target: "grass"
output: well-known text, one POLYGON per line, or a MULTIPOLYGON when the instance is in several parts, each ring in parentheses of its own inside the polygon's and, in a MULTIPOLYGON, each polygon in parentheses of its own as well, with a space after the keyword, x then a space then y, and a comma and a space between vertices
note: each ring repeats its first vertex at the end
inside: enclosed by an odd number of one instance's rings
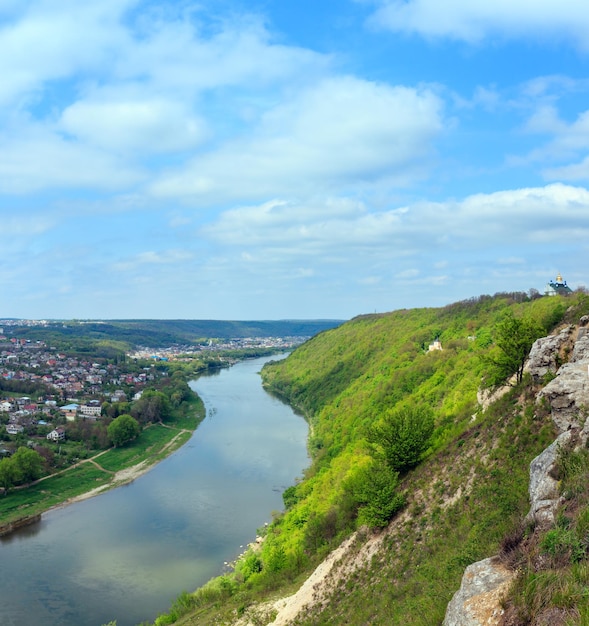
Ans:
POLYGON ((159 459, 159 455, 170 441, 179 434, 178 430, 166 427, 160 424, 156 424, 144 429, 138 438, 130 444, 122 447, 109 449, 106 453, 101 455, 97 460, 100 466, 109 471, 116 472, 144 461, 154 461, 159 459))
POLYGON ((506 626, 521 624, 548 623, 565 626, 572 625, 589 625, 589 494, 587 487, 589 480, 589 449, 582 447, 575 447, 574 443, 560 450, 556 465, 562 501, 556 514, 556 521, 552 526, 530 528, 513 547, 508 559, 519 573, 506 601, 506 626))
MULTIPOLYGON (((381 548, 370 560, 340 581, 333 579, 333 589, 323 604, 299 615, 293 623, 308 626, 322 624, 410 624, 417 626, 437 626, 442 622, 448 602, 459 585, 466 566, 473 562, 497 553, 504 538, 517 525, 528 509, 528 462, 554 439, 553 425, 548 414, 523 410, 536 391, 524 386, 505 397, 443 449, 407 475, 402 486, 408 495, 407 517, 403 523, 394 523, 383 534, 381 548), (460 489, 464 495, 454 501, 450 498, 460 489)), ((217 578, 193 594, 183 595, 167 616, 154 624, 231 624, 239 614, 246 613, 253 624, 257 604, 275 595, 286 595, 292 591, 293 582, 279 572, 273 588, 246 584, 229 589, 227 579, 224 587, 217 578)), ((300 583, 306 574, 300 573, 297 578, 300 583)), ((358 542, 359 550, 365 539, 368 535, 358 542)), ((583 583, 579 583, 576 588, 579 594, 583 583)), ((585 523, 589 530, 589 513, 585 523)))
POLYGON ((151 465, 163 459, 187 442, 198 425, 204 417, 204 406, 199 397, 184 403, 168 422, 168 426, 157 424, 145 428, 135 442, 120 448, 113 448, 97 456, 95 461, 100 467, 88 461, 49 477, 24 489, 11 490, 6 496, 0 496, 0 525, 13 522, 21 518, 39 514, 72 498, 90 491, 99 486, 106 485, 112 481, 114 473, 144 462, 151 465))
POLYGON ((0 498, 0 519, 4 524, 30 515, 36 515, 71 498, 78 496, 96 487, 106 484, 111 480, 112 476, 89 463, 84 463, 79 466, 60 474, 51 477, 25 489, 13 491, 8 495, 0 498))

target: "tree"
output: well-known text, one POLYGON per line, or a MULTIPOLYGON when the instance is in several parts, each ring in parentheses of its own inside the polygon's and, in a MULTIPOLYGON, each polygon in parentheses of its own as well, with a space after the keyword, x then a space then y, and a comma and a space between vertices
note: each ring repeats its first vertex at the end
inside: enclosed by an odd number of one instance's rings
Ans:
POLYGON ((14 465, 11 458, 5 458, 0 461, 0 488, 1 486, 4 490, 5 495, 15 482, 16 475, 14 465))
POLYGON ((160 421, 164 421, 170 416, 170 403, 167 396, 161 392, 153 390, 145 390, 142 394, 140 399, 133 403, 131 411, 132 415, 141 423, 147 423, 160 421))
POLYGON ((141 428, 137 420, 128 414, 123 414, 113 420, 107 429, 108 435, 114 446, 118 447, 122 446, 138 437, 141 431, 141 428))
POLYGON ((544 331, 540 324, 529 317, 519 318, 514 316, 513 312, 509 311, 497 325, 494 330, 494 340, 498 351, 496 355, 488 357, 488 361, 491 367, 486 377, 486 383, 490 386, 495 386, 508 380, 512 375, 516 374, 516 384, 520 383, 523 377, 524 365, 534 341, 543 335, 544 331))
POLYGON ((376 424, 372 427, 369 433, 369 441, 372 445, 377 458, 382 457, 390 469, 395 472, 404 472, 417 465, 421 461, 421 456, 428 446, 434 427, 434 415, 432 409, 426 405, 396 408, 390 411, 376 424))
POLYGON ((17 451, 13 455, 10 460, 13 464, 16 478, 15 482, 24 483, 32 482, 40 477, 42 473, 43 459, 39 453, 27 447, 19 447, 17 451))
POLYGON ((373 528, 382 528, 387 525, 393 515, 405 505, 404 495, 396 493, 398 482, 398 473, 394 471, 387 465, 374 461, 369 465, 362 467, 354 477, 351 487, 355 499, 359 505, 358 520, 359 524, 365 524, 373 528))

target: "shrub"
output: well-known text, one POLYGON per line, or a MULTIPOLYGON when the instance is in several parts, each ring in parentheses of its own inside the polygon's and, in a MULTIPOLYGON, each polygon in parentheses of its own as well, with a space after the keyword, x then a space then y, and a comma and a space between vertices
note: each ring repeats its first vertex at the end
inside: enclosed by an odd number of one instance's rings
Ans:
POLYGON ((405 407, 391 410, 369 431, 369 440, 374 446, 378 456, 383 456, 386 463, 393 472, 405 472, 418 464, 424 451, 428 448, 434 427, 434 417, 432 409, 425 405, 419 406, 405 407))

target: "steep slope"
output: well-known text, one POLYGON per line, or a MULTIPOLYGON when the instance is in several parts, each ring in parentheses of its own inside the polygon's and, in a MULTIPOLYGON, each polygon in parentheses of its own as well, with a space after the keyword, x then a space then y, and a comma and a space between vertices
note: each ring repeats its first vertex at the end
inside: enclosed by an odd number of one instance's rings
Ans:
POLYGON ((260 548, 253 550, 237 565, 235 575, 216 580, 187 599, 198 611, 178 622, 185 624, 232 623, 279 624, 439 624, 467 565, 498 552, 503 538, 511 532, 528 510, 528 465, 556 436, 549 410, 533 402, 543 383, 529 377, 483 412, 478 407, 477 390, 492 361, 494 328, 506 313, 535 319, 544 335, 564 318, 577 319, 589 310, 589 297, 579 293, 567 300, 549 297, 526 302, 521 293, 480 298, 438 309, 403 310, 384 315, 359 317, 335 329, 321 333, 284 360, 264 369, 265 385, 305 413, 311 426, 310 445, 313 461, 302 480, 283 494, 287 508, 268 528, 260 548), (381 532, 358 528, 359 503, 355 489, 365 469, 375 463, 368 440, 371 427, 392 409, 425 405, 433 408, 436 417, 434 434, 419 466, 401 476, 397 493, 403 496, 406 505, 381 532), (320 565, 313 578, 293 601, 278 599, 296 591, 315 567, 338 545, 337 557, 320 565), (438 336, 444 350, 428 352, 426 347, 438 336))

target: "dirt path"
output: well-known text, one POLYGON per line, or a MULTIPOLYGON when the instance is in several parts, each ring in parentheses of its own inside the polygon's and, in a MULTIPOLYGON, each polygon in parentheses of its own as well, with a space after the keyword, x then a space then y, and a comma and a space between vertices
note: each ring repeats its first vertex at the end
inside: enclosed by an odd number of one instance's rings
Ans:
MULTIPOLYGON (((166 457, 161 458, 157 460, 148 458, 135 465, 122 469, 117 472, 113 472, 102 467, 96 460, 101 456, 107 453, 111 448, 101 452, 88 459, 82 460, 67 468, 56 473, 38 480, 33 485, 54 476, 68 471, 85 463, 90 463, 106 473, 112 475, 112 479, 107 483, 90 490, 47 509, 47 511, 64 507, 93 497, 113 488, 128 484, 146 473, 160 461, 166 457)), ((194 431, 186 429, 180 429, 174 437, 159 450, 158 455, 164 453, 174 446, 180 436, 185 433, 190 433, 194 431)), ((166 426, 168 429, 173 427, 166 426)))

